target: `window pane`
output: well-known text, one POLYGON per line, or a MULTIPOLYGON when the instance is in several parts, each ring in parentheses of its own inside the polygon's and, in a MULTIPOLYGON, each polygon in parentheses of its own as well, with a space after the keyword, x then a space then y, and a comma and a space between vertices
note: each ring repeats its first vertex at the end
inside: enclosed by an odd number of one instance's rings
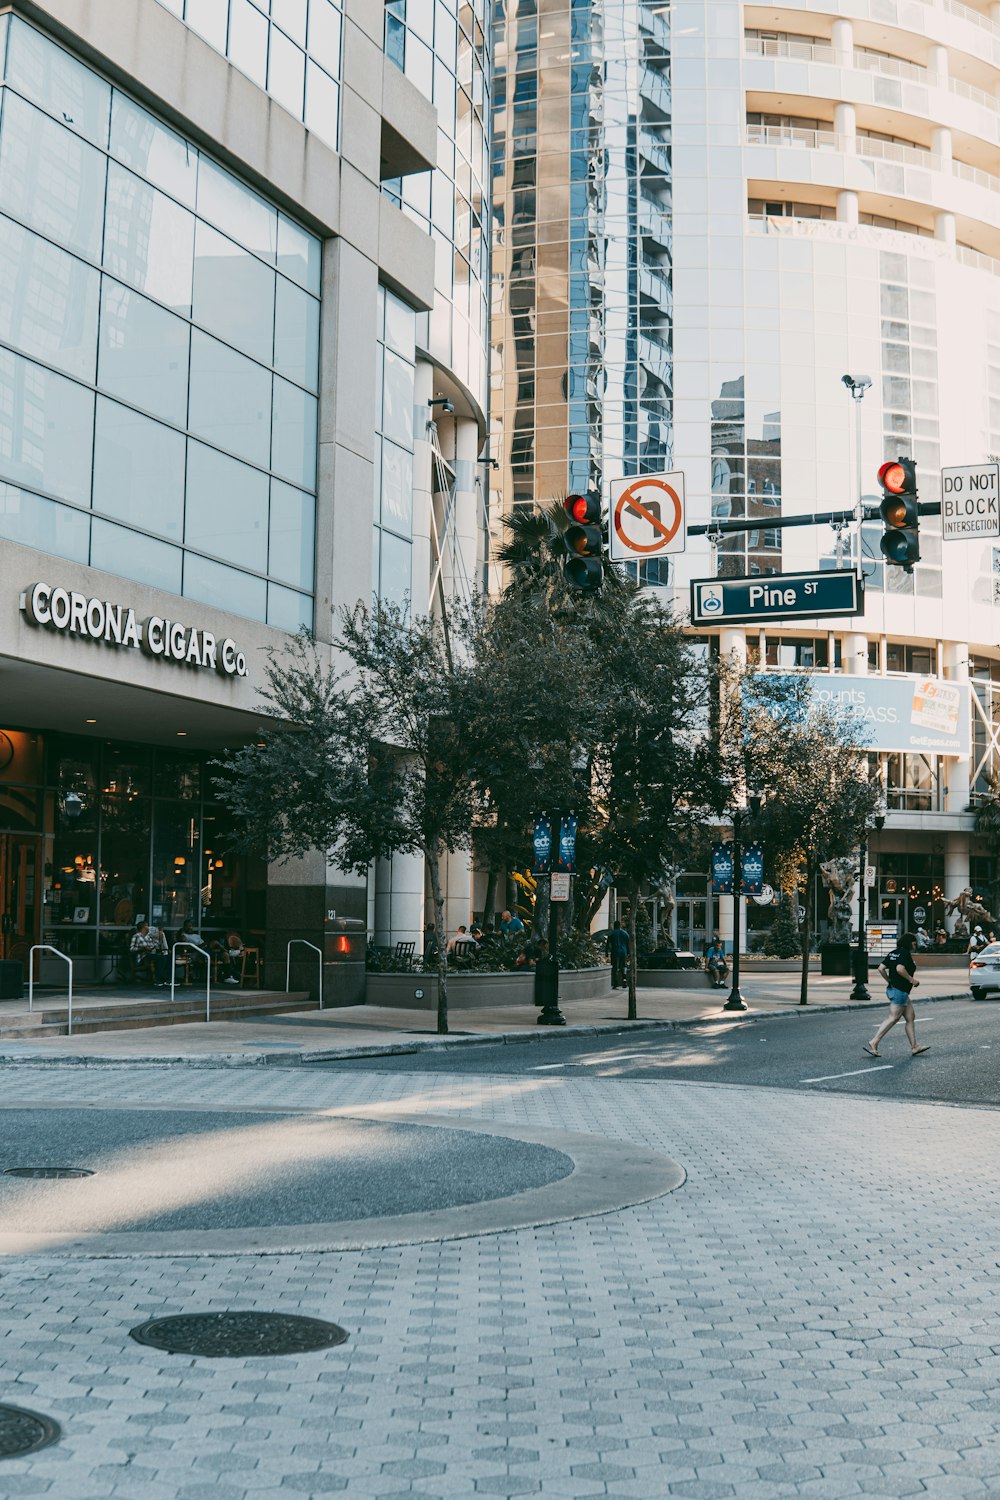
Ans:
MULTIPOLYGON (((222 560, 266 572, 267 555, 268 487, 267 476, 196 442, 188 441, 188 456, 185 540, 192 546, 222 560)), ((262 605, 257 618, 264 618, 262 605)))
POLYGON ((100 258, 106 166, 105 156, 64 127, 60 126, 9 92, 4 100, 0 160, 0 207, 68 250, 73 250, 96 262, 100 258))
POLYGON ((180 593, 182 552, 178 548, 95 517, 92 524, 91 566, 176 594, 180 593))
POLYGON ((185 19, 188 24, 220 52, 225 53, 228 15, 228 0, 186 0, 185 19))
POLYGON ((264 467, 268 466, 270 454, 270 427, 271 375, 267 370, 197 329, 192 329, 189 428, 201 437, 264 467))
POLYGON ((89 515, 10 485, 0 484, 0 535, 8 540, 71 560, 86 563, 88 559, 90 523, 89 515))
POLYGON ((307 0, 271 0, 271 15, 273 20, 296 42, 305 47, 306 36, 307 0))
POLYGON ((412 366, 387 349, 385 356, 383 380, 383 433, 412 450, 413 440, 414 371, 412 366))
POLYGON ((7 78, 18 90, 56 119, 70 126, 102 148, 107 146, 111 88, 104 80, 32 27, 15 18, 11 27, 7 64, 7 78))
POLYGON ((105 389, 180 426, 186 426, 189 325, 149 300, 105 277, 102 286, 98 385, 105 389))
POLYGON ((275 319, 275 367, 291 380, 312 390, 318 388, 319 320, 320 305, 317 300, 281 276, 277 280, 275 319))
POLYGON ((182 434, 100 396, 97 401, 95 434, 93 508, 138 527, 180 542, 183 534, 185 440, 182 434))
POLYGON ((85 505, 89 505, 94 396, 91 392, 8 351, 0 350, 0 477, 85 505))
POLYGON ((310 61, 308 69, 305 122, 308 128, 333 149, 338 149, 339 85, 314 63, 310 61))
POLYGON ((279 475, 305 488, 314 489, 316 481, 317 404, 315 399, 276 376, 274 382, 271 468, 279 475))
POLYGON ((250 356, 270 365, 273 356, 274 272, 234 243, 199 221, 195 241, 194 320, 250 356))
POLYGON ((275 260, 277 214, 275 209, 229 174, 207 159, 202 157, 198 185, 198 212, 239 244, 271 262, 275 260))
POLYGON ((198 169, 198 152, 180 136, 156 120, 138 105, 115 90, 112 99, 111 134, 110 153, 139 174, 188 206, 193 208, 195 203, 198 169))
POLYGON ((268 92, 297 119, 303 119, 303 106, 305 54, 272 25, 271 31, 268 78, 268 92))
POLYGON ((125 169, 111 161, 109 168, 107 219, 103 264, 115 275, 174 310, 190 316, 191 303, 194 218, 190 213, 125 169))
POLYGON ((247 0, 232 0, 229 45, 229 57, 233 64, 246 74, 261 88, 265 88, 266 78, 268 34, 267 19, 247 0))
POLYGON ((279 214, 278 225, 278 269, 318 297, 321 287, 321 241, 284 216, 279 214))
POLYGON ((270 537, 267 572, 271 575, 304 589, 312 590, 314 573, 315 498, 278 480, 271 480, 270 537))
POLYGON ((412 308, 390 293, 385 292, 385 342, 411 364, 415 358, 415 314, 412 308))
POLYGON ((340 75, 340 51, 341 21, 340 14, 335 7, 326 0, 310 0, 308 50, 311 56, 329 73, 337 79, 340 75))
POLYGON ((92 382, 95 368, 97 304, 99 275, 95 270, 5 218, 0 218, 0 339, 30 355, 34 355, 85 381, 92 382))
POLYGON ((272 583, 268 587, 267 623, 275 627, 294 633, 303 627, 310 630, 313 628, 313 600, 311 596, 299 594, 272 583))
POLYGON ((387 441, 382 442, 381 481, 381 523, 409 539, 412 532, 413 460, 409 452, 387 441))
POLYGON ((412 545, 383 530, 381 537, 381 556, 379 597, 386 602, 403 604, 410 588, 412 545))
POLYGON ((189 553, 185 557, 184 593, 188 597, 196 599, 220 609, 263 621, 266 617, 266 582, 262 580, 189 553))

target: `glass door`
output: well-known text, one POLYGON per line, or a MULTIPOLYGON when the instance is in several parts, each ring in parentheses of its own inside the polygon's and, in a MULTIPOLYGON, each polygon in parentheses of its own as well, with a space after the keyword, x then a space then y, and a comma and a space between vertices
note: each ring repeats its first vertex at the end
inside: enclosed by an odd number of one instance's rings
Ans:
POLYGON ((19 960, 26 966, 30 947, 39 941, 41 908, 40 855, 40 841, 39 837, 0 833, 0 959, 19 960))

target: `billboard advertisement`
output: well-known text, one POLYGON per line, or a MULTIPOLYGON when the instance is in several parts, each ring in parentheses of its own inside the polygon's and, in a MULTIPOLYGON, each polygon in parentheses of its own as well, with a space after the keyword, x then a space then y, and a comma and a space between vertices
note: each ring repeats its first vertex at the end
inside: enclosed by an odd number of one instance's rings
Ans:
POLYGON ((808 673, 816 705, 861 721, 866 747, 875 752, 902 752, 969 756, 971 732, 968 684, 925 677, 808 673))

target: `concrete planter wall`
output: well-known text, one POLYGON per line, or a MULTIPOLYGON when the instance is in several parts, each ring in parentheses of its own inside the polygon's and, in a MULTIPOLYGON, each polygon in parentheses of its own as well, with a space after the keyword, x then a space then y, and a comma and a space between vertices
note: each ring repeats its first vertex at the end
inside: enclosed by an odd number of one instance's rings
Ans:
MULTIPOLYGON (((518 973, 451 973, 448 980, 448 1009, 468 1009, 531 1005, 534 997, 534 975, 531 971, 518 973)), ((367 1003, 375 1006, 436 1010, 438 982, 437 974, 368 974, 367 979, 367 1003)), ((562 972, 560 976, 560 1004, 610 995, 610 965, 594 968, 562 972)))

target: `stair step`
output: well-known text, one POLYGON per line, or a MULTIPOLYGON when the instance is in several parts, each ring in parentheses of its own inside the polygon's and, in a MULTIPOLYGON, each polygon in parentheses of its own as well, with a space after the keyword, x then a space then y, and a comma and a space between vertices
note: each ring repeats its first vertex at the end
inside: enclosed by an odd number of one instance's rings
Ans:
MULTIPOLYGON (((205 1013, 204 996, 199 999, 186 993, 183 1000, 160 999, 125 1001, 119 1006, 108 1005, 74 1008, 73 1035, 203 1022, 205 1013)), ((211 1020, 252 1020, 256 1017, 319 1009, 318 1002, 305 993, 252 996, 213 993, 211 999, 211 1020)), ((29 1040, 42 1036, 65 1035, 67 1031, 67 1014, 65 1005, 60 1008, 35 1009, 33 1013, 22 1013, 0 1019, 0 1040, 29 1040)))

